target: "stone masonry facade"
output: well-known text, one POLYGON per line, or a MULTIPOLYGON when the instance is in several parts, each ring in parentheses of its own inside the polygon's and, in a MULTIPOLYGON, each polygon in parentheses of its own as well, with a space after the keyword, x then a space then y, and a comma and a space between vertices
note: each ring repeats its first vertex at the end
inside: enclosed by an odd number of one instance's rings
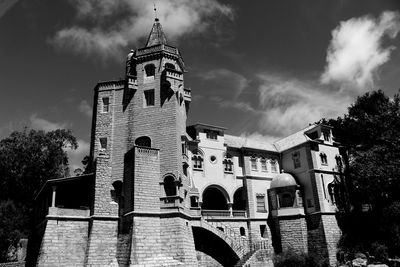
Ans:
POLYGON ((156 18, 145 47, 129 52, 126 63, 124 79, 97 83, 95 87, 89 168, 86 175, 49 180, 37 196, 36 232, 31 239, 26 266, 272 266, 273 255, 287 249, 316 254, 335 264, 336 245, 341 232, 334 217, 337 210, 336 185, 341 172, 337 167, 339 155, 338 146, 332 139, 329 126, 313 125, 274 143, 261 142, 225 134, 225 128, 206 124, 186 125, 191 99, 191 90, 184 85, 185 64, 179 50, 168 44, 160 22, 156 18), (65 190, 69 190, 71 198, 59 197, 65 190))

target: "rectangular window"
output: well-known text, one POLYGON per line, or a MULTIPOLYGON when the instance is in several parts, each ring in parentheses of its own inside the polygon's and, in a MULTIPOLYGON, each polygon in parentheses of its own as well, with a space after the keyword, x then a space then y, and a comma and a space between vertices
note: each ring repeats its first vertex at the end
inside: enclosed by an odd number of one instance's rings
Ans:
POLYGON ((209 139, 217 140, 218 132, 210 130, 206 130, 204 131, 206 134, 206 138, 209 139))
POLYGON ((300 153, 297 151, 292 154, 292 158, 294 166, 294 168, 298 168, 301 167, 300 158, 300 153))
POLYGON ((273 173, 277 173, 278 171, 277 163, 276 160, 271 160, 270 164, 271 162, 271 170, 273 173))
POLYGON ((105 137, 101 138, 99 138, 100 144, 100 149, 102 150, 106 150, 107 148, 107 138, 105 137))
POLYGON ((257 171, 258 167, 257 169, 257 158, 253 157, 249 160, 251 161, 251 168, 253 171, 257 171))
POLYGON ((267 172, 267 163, 266 159, 262 158, 264 159, 261 159, 261 169, 263 172, 267 172))
POLYGON ((102 100, 102 112, 106 113, 109 112, 109 97, 103 97, 102 100))
POLYGON ((256 195, 257 205, 257 212, 264 212, 266 211, 265 202, 265 195, 263 194, 258 194, 256 195))
POLYGON ((155 104, 155 93, 154 89, 150 89, 152 90, 148 90, 144 91, 145 103, 146 108, 148 106, 154 106, 155 104))
POLYGON ((312 208, 310 207, 314 207, 313 202, 311 199, 307 199, 307 207, 312 208))

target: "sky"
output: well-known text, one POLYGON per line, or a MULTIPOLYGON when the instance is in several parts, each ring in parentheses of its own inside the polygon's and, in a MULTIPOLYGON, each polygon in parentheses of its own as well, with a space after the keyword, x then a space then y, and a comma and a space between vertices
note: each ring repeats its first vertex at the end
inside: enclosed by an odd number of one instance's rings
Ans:
POLYGON ((24 126, 48 131, 60 128, 71 129, 78 140, 79 150, 69 152, 72 169, 77 168, 89 149, 93 96, 93 90, 97 82, 124 78, 125 59, 130 50, 143 47, 155 18, 153 2, 157 5, 157 13, 170 45, 178 47, 183 56, 188 71, 185 75, 185 87, 192 88, 192 101, 189 114, 188 125, 199 122, 226 127, 229 134, 269 141, 273 141, 297 131, 322 118, 335 118, 344 114, 357 97, 369 91, 380 89, 392 97, 400 87, 400 0, 251 0, 155 0, 0 0, 0 139, 5 137, 15 130, 21 130, 24 126))

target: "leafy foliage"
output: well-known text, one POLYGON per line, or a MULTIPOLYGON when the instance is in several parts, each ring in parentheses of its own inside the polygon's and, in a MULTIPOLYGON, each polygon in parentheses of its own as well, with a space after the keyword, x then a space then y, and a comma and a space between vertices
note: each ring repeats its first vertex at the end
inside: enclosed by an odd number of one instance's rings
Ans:
POLYGON ((275 256, 273 260, 274 264, 275 267, 322 267, 329 266, 329 264, 325 261, 314 256, 304 253, 298 253, 296 252, 292 249, 288 249, 275 256))
POLYGON ((14 245, 23 236, 27 236, 29 232, 30 223, 29 219, 33 209, 34 197, 46 181, 53 178, 63 177, 69 175, 68 158, 65 148, 69 147, 73 149, 77 148, 77 142, 71 131, 65 130, 57 130, 48 132, 25 129, 21 132, 14 132, 8 137, 0 141, 0 252, 0 261, 4 259, 6 251, 10 245, 14 245))
POLYGON ((341 220, 343 235, 339 245, 353 253, 355 248, 366 251, 384 251, 384 245, 388 246, 393 255, 400 251, 400 231, 398 226, 400 222, 400 210, 399 206, 400 196, 400 150, 400 96, 397 94, 391 99, 380 90, 367 93, 357 99, 354 104, 349 107, 348 114, 338 118, 329 120, 323 119, 319 122, 334 126, 333 133, 337 141, 346 147, 347 151, 346 166, 346 178, 351 204, 353 208, 351 213, 342 216, 341 220), (366 207, 373 208, 367 212, 366 207))

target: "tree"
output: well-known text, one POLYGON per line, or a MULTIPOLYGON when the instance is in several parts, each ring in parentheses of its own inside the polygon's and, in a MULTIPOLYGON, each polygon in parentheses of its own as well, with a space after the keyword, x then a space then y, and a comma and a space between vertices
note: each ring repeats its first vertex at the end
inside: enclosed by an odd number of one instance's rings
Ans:
POLYGON ((356 102, 348 108, 348 113, 342 118, 327 120, 323 119, 321 122, 326 123, 334 127, 334 135, 337 141, 347 148, 348 164, 348 177, 351 181, 352 189, 351 200, 355 206, 366 203, 374 205, 377 208, 381 208, 392 202, 400 199, 400 195, 397 193, 400 189, 400 161, 398 161, 400 154, 400 96, 397 94, 391 99, 380 90, 369 93, 357 98, 356 102))
POLYGON ((29 219, 33 209, 34 198, 40 189, 47 180, 60 177, 64 177, 69 175, 68 158, 65 148, 69 147, 75 149, 78 147, 76 139, 69 130, 57 130, 48 132, 25 129, 20 132, 14 132, 8 137, 0 141, 0 229, 0 261, 5 258, 4 249, 18 241, 21 236, 28 236, 30 228, 30 223, 29 219))
POLYGON ((383 91, 379 90, 360 96, 348 109, 348 113, 341 118, 327 120, 323 118, 320 122, 333 126, 333 133, 336 140, 346 148, 346 178, 351 202, 354 209, 352 213, 343 216, 343 233, 341 243, 353 248, 357 246, 367 249, 372 249, 372 242, 385 243, 392 252, 398 251, 400 233, 397 228, 392 231, 387 230, 387 225, 396 225, 399 216, 388 216, 388 214, 398 214, 398 201, 400 201, 400 160, 400 98, 398 93, 392 99, 385 95, 383 91), (362 208, 366 204, 373 209, 370 213, 361 212, 362 208))

